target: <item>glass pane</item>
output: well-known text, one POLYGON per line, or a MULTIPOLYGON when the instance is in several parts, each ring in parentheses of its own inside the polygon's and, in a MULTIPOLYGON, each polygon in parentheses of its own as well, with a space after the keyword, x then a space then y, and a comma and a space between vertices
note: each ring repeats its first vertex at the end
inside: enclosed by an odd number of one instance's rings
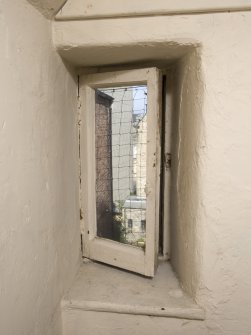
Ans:
POLYGON ((146 199, 145 188, 146 184, 147 124, 147 86, 129 86, 127 87, 101 88, 96 90, 95 115, 95 127, 96 165, 96 201, 97 223, 97 236, 144 248, 145 244, 146 218, 146 199))

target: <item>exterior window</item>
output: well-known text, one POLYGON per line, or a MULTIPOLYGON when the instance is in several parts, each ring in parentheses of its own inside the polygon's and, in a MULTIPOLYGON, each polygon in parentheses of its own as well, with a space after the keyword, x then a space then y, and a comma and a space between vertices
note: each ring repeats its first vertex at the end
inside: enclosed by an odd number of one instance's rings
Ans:
POLYGON ((141 220, 141 231, 144 232, 145 232, 146 226, 146 220, 141 220))
POLYGON ((128 219, 127 225, 128 231, 128 232, 132 232, 133 226, 133 220, 132 219, 128 219))
POLYGON ((149 276, 153 276, 156 268, 158 247, 159 211, 160 136, 159 128, 159 72, 156 68, 87 75, 81 78, 81 128, 80 132, 81 164, 81 205, 83 216, 82 224, 83 242, 83 256, 149 276))

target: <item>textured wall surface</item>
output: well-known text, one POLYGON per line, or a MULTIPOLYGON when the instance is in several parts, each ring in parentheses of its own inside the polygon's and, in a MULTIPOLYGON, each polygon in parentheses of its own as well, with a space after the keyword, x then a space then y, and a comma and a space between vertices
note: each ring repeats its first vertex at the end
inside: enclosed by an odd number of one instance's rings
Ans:
POLYGON ((201 257, 197 250, 201 250, 201 233, 200 226, 197 215, 200 201, 200 160, 200 156, 198 154, 203 146, 203 132, 204 128, 202 110, 202 105, 204 93, 201 69, 200 47, 189 53, 180 60, 175 69, 174 78, 174 89, 175 93, 173 110, 172 115, 172 161, 171 172, 172 176, 171 189, 171 212, 170 229, 171 237, 170 241, 171 245, 171 261, 174 268, 178 274, 184 288, 188 292, 194 297, 199 284, 199 274, 201 270, 201 257))
MULTIPOLYGON (((148 0, 141 1, 127 0, 128 1, 120 0, 69 0, 55 18, 59 20, 78 19, 94 18, 117 17, 133 16, 156 15, 184 13, 213 12, 236 10, 251 10, 251 4, 249 0, 226 0, 222 1, 212 0, 188 0, 190 1, 182 0, 154 0, 156 1, 148 0)), ((31 0, 34 1, 41 2, 41 0, 31 0)))
POLYGON ((84 313, 80 310, 69 310, 66 317, 64 319, 64 335, 111 335, 149 335, 153 334, 160 335, 208 335, 208 330, 204 323, 200 321, 170 318, 135 315, 112 313, 85 311, 84 313))
POLYGON ((79 223, 77 177, 77 136, 75 132, 76 116, 76 83, 55 51, 51 39, 51 24, 24 0, 3 0, 0 5, 0 38, 1 42, 0 65, 0 234, 0 335, 56 335, 61 330, 58 323, 52 331, 54 317, 63 292, 70 284, 78 266, 79 256, 79 223))
MULTIPOLYGON (((211 335, 249 335, 251 326, 250 316, 251 306, 251 243, 251 208, 250 204, 251 192, 251 116, 250 112, 251 98, 251 14, 248 12, 137 18, 58 22, 54 23, 54 40, 60 54, 79 65, 93 65, 116 64, 143 60, 154 61, 173 61, 183 54, 184 58, 179 62, 177 75, 180 98, 176 111, 180 115, 174 131, 178 132, 176 150, 173 154, 177 173, 174 188, 176 202, 173 205, 177 230, 174 234, 183 245, 176 246, 176 255, 173 255, 173 263, 184 287, 206 310, 206 332, 211 335), (197 47, 198 55, 186 53, 186 48, 197 47)), ((114 324, 111 319, 106 319, 107 335, 114 324)), ((156 330, 149 327, 149 335, 156 330)))

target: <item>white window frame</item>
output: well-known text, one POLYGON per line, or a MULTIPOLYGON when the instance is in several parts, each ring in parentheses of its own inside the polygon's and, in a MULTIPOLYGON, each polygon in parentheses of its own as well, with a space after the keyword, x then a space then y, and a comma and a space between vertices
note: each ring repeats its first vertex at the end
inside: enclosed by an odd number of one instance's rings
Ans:
POLYGON ((142 69, 121 71, 84 75, 80 77, 80 101, 81 105, 80 112, 80 150, 81 172, 80 204, 82 214, 81 225, 81 229, 83 244, 83 256, 88 258, 142 274, 153 278, 157 265, 159 241, 159 190, 160 168, 160 134, 161 124, 160 111, 161 105, 160 101, 161 83, 160 71, 156 68, 148 68, 142 69), (146 214, 146 237, 145 250, 140 248, 103 238, 97 237, 96 212, 96 196, 95 192, 96 184, 95 173, 96 175, 95 160, 95 89, 98 88, 141 85, 143 84, 147 85, 148 95, 147 128, 147 174, 146 197, 147 201, 146 214))

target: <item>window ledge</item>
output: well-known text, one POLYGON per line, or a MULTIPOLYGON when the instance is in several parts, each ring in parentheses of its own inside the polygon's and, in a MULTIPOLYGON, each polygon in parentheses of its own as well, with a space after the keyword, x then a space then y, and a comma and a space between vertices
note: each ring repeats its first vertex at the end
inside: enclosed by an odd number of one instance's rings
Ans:
POLYGON ((195 304, 191 298, 184 294, 179 285, 178 281, 173 272, 169 263, 164 262, 159 265, 156 276, 152 279, 147 278, 108 266, 88 261, 83 264, 72 288, 64 298, 61 305, 65 309, 75 309, 89 311, 105 312, 149 316, 178 318, 196 320, 204 320, 204 310, 195 304))

